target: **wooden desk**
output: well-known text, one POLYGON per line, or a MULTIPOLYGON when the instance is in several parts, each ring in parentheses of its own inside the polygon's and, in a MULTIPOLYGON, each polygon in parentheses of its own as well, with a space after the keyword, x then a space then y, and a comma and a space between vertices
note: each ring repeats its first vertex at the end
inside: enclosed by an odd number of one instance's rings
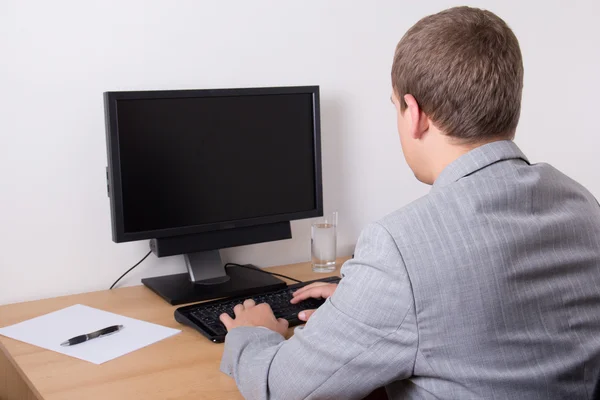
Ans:
MULTIPOLYGON (((37 301, 0 306, 0 326, 7 326, 76 304, 82 304, 115 313, 182 330, 179 334, 101 365, 97 365, 5 337, 0 335, 0 400, 46 400, 142 399, 146 400, 159 399, 229 400, 242 399, 233 379, 218 371, 224 344, 213 344, 191 328, 181 325, 174 320, 173 314, 176 306, 171 306, 144 286, 136 286, 61 297, 37 301)), ((339 259, 337 270, 329 274, 315 274, 308 263, 269 268, 269 271, 281 273, 302 280, 309 280, 339 274, 340 267, 345 259, 339 259)))

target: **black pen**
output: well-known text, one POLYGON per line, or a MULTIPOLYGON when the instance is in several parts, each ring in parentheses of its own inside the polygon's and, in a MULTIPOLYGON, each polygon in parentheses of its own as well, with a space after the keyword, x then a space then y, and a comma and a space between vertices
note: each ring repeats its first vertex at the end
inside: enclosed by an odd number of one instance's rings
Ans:
POLYGON ((61 346, 70 346, 85 342, 92 339, 113 334, 123 329, 125 327, 122 325, 114 325, 94 332, 74 337, 62 343, 61 342, 61 346))

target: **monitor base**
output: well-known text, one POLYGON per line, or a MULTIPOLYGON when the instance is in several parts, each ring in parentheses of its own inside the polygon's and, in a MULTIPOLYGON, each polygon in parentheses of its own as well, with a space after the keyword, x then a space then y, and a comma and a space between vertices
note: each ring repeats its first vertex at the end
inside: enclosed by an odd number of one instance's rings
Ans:
POLYGON ((253 270, 249 268, 231 266, 226 268, 227 275, 230 279, 225 282, 211 285, 209 284, 196 284, 191 282, 190 278, 190 274, 186 273, 146 278, 142 279, 142 283, 161 297, 171 305, 177 305, 225 297, 231 297, 255 294, 261 292, 281 289, 286 287, 286 283, 280 279, 266 273, 253 270))

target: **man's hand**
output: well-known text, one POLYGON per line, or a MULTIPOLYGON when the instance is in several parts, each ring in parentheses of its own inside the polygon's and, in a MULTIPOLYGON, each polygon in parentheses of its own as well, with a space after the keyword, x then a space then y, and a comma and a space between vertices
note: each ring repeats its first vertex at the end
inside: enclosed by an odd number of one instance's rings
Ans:
MULTIPOLYGON (((337 284, 326 283, 322 282, 315 282, 299 289, 293 293, 293 297, 290 303, 295 304, 309 298, 321 298, 325 299, 331 296, 337 288, 337 284)), ((305 310, 299 313, 298 318, 303 321, 307 321, 310 317, 316 310, 312 309, 313 310, 305 310)))
POLYGON ((269 304, 263 303, 256 305, 253 299, 244 300, 244 303, 236 305, 233 310, 235 315, 235 319, 233 319, 226 313, 220 314, 220 319, 228 331, 234 328, 243 326, 258 327, 260 326, 265 327, 279 333, 284 337, 288 327, 288 321, 284 319, 276 319, 269 304))

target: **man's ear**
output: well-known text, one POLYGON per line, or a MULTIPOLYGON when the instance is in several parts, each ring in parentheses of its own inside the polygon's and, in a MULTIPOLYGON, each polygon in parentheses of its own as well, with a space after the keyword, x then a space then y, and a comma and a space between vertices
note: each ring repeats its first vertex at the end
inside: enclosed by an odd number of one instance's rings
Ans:
POLYGON ((416 100, 413 95, 407 94, 404 97, 407 107, 405 111, 409 114, 410 120, 409 136, 416 139, 421 139, 426 132, 428 131, 429 127, 428 117, 424 114, 416 100))

